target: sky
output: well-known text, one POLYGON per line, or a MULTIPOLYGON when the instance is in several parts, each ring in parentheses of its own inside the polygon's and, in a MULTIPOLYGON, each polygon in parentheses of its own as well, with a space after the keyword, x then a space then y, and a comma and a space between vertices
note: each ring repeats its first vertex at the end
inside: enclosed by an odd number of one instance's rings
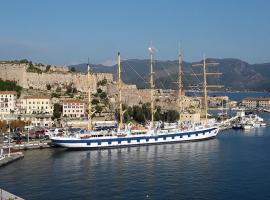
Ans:
POLYGON ((42 0, 1 0, 0 5, 0 60, 27 59, 48 64, 63 65, 68 65, 86 62, 89 56, 91 63, 102 63, 109 64, 114 62, 118 51, 120 51, 123 59, 137 58, 141 59, 148 58, 148 48, 151 43, 157 50, 155 58, 161 60, 175 60, 180 47, 186 61, 199 61, 205 53, 206 57, 225 58, 238 58, 251 63, 257 63, 270 62, 270 0, 264 0, 42 0))

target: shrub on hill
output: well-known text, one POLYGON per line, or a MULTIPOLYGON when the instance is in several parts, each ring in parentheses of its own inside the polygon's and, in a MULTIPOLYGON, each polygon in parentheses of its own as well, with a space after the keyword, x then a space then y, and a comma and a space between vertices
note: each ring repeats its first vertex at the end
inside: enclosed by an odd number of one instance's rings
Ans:
POLYGON ((4 81, 0 79, 0 91, 16 91, 18 96, 19 97, 21 93, 22 87, 19 86, 15 83, 17 82, 11 81, 4 81))

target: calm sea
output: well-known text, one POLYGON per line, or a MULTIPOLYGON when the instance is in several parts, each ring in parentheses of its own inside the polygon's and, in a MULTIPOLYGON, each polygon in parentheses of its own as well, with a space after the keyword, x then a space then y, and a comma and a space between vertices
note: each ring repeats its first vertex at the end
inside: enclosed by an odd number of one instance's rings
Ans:
MULTIPOLYGON (((229 130, 220 133, 217 138, 207 141, 171 144, 135 147, 105 150, 83 151, 70 151, 62 149, 50 149, 26 151, 24 159, 15 162, 7 166, 0 168, 0 187, 26 199, 37 199, 41 200, 56 199, 62 200, 71 199, 127 199, 131 200, 144 199, 218 199, 222 200, 241 199, 249 200, 270 199, 270 127, 258 128, 248 131, 239 131, 229 130)), ((259 113, 266 121, 270 126, 270 113, 259 113)))

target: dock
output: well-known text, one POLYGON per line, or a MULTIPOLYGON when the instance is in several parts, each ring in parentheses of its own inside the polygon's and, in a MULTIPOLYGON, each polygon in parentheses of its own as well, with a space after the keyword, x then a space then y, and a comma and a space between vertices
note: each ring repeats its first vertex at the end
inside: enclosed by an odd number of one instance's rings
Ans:
POLYGON ((14 200, 12 199, 20 200, 24 200, 24 199, 19 197, 15 195, 0 188, 0 199, 3 200, 1 199, 6 200, 14 200))
MULTIPOLYGON (((16 150, 21 150, 36 149, 49 148, 50 146, 50 141, 46 141, 42 142, 37 141, 37 142, 24 143, 20 144, 10 144, 10 148, 16 150)), ((3 149, 7 149, 9 148, 8 144, 3 146, 3 149)))
POLYGON ((1 167, 8 164, 20 159, 22 159, 24 156, 25 155, 21 152, 17 152, 13 153, 0 155, 0 167, 1 167))

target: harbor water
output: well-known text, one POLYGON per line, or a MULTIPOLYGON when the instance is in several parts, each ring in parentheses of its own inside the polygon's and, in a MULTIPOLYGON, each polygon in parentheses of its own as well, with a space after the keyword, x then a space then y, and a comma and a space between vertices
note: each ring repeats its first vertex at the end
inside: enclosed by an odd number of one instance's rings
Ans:
MULTIPOLYGON (((227 130, 219 134, 217 138, 211 140, 196 142, 168 144, 115 149, 84 151, 71 151, 59 148, 55 149, 29 150, 24 152, 25 158, 0 169, 0 188, 8 191, 28 200, 35 199, 43 200, 52 199, 133 199, 224 199, 270 199, 270 155, 270 126, 262 128, 257 128, 246 131, 240 130, 227 130)), ((270 113, 260 113, 259 115, 265 118, 266 123, 270 125, 270 113)))

